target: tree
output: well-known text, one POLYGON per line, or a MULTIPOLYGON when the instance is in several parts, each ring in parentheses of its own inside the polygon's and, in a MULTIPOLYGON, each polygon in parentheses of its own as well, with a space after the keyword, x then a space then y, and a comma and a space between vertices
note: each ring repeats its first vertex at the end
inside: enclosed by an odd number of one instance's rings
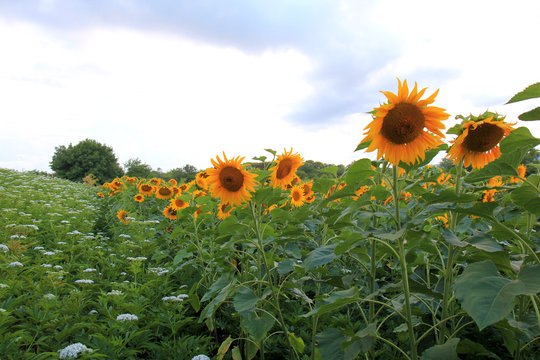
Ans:
POLYGON ((200 171, 192 165, 188 164, 181 168, 176 168, 169 171, 163 174, 163 178, 169 179, 172 178, 176 179, 179 183, 183 182, 185 183, 195 179, 195 175, 200 171))
POLYGON ((132 177, 145 178, 149 178, 153 177, 153 171, 150 165, 143 163, 140 159, 136 158, 131 158, 123 165, 126 170, 126 175, 132 177))
POLYGON ((55 172, 56 176, 74 181, 81 182, 83 178, 91 174, 95 176, 101 184, 117 177, 122 176, 123 172, 111 147, 101 144, 94 140, 86 139, 74 146, 70 143, 68 147, 62 145, 55 148, 55 152, 50 163, 50 168, 55 172))

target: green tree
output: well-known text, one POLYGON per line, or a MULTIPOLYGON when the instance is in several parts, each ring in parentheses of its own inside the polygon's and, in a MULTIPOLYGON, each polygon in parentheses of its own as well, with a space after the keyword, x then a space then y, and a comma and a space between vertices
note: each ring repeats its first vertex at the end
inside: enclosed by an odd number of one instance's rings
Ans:
POLYGON ((101 144, 95 140, 85 139, 74 146, 70 143, 68 147, 62 145, 55 148, 55 152, 50 163, 50 168, 55 172, 56 176, 74 181, 81 182, 83 178, 91 174, 95 176, 100 183, 106 182, 124 174, 111 147, 101 144))
POLYGON ((144 178, 148 179, 153 177, 153 171, 151 166, 142 162, 139 158, 132 158, 124 163, 125 173, 128 176, 133 177, 144 178))
POLYGON ((180 183, 188 182, 194 180, 196 175, 200 171, 192 165, 188 164, 181 168, 179 167, 171 170, 163 174, 163 178, 166 179, 174 178, 176 180, 180 183))

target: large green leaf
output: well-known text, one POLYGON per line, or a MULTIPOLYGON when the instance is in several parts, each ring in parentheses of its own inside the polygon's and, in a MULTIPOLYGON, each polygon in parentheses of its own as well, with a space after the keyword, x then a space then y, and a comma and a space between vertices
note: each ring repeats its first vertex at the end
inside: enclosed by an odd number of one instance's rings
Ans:
POLYGON ((491 260, 470 264, 461 275, 457 277, 454 286, 456 298, 460 300, 463 308, 476 322, 480 330, 505 318, 513 310, 515 296, 520 295, 532 295, 540 290, 540 265, 524 267, 517 280, 512 280, 502 277, 491 260))
POLYGON ((512 190, 511 197, 512 201, 526 210, 540 217, 540 197, 538 191, 527 183, 524 183, 519 187, 513 191, 512 190))
POLYGON ((341 307, 345 305, 359 301, 359 293, 357 287, 353 287, 346 290, 336 291, 326 298, 317 303, 317 305, 309 312, 301 316, 308 317, 316 314, 320 315, 335 311, 341 307))
POLYGON ((322 359, 343 360, 344 358, 344 352, 342 348, 342 343, 347 340, 347 337, 339 330, 335 328, 327 328, 321 334, 317 334, 316 338, 318 342, 318 348, 321 355, 322 359))
POLYGON ((255 341, 255 342, 259 343, 265 338, 267 333, 271 329, 275 322, 274 318, 270 315, 264 312, 259 316, 254 312, 250 313, 246 316, 241 317, 241 324, 255 341))
POLYGON ((237 312, 241 314, 253 312, 255 311, 255 307, 260 298, 256 296, 252 289, 250 287, 242 286, 237 289, 235 295, 233 299, 233 305, 237 312))
POLYGON ((337 245, 338 244, 327 245, 319 247, 309 253, 304 261, 304 266, 307 271, 311 270, 319 266, 329 263, 337 257, 334 252, 334 250, 337 245))
POLYGON ((421 356, 421 360, 457 360, 458 358, 456 351, 457 346, 460 340, 459 338, 453 338, 448 340, 445 344, 439 345, 435 345, 425 350, 421 356))
POLYGON ((538 107, 534 109, 521 114, 517 117, 521 120, 526 121, 531 121, 540 120, 540 107, 538 107))
POLYGON ((472 194, 461 194, 459 197, 454 190, 450 189, 446 189, 437 194, 431 193, 426 193, 422 195, 422 198, 427 201, 427 204, 444 203, 448 202, 455 203, 468 203, 476 200, 476 196, 472 194))
POLYGON ((540 140, 532 135, 530 131, 527 127, 520 127, 510 132, 510 134, 501 141, 500 147, 502 153, 509 153, 518 150, 523 149, 528 150, 540 144, 540 140))
POLYGON ((360 159, 352 164, 348 169, 346 175, 345 179, 346 183, 350 185, 358 182, 374 174, 374 172, 371 167, 371 161, 368 159, 360 159))
POLYGON ((540 97, 540 82, 538 82, 527 87, 527 88, 513 96, 506 104, 507 104, 524 100, 540 97))

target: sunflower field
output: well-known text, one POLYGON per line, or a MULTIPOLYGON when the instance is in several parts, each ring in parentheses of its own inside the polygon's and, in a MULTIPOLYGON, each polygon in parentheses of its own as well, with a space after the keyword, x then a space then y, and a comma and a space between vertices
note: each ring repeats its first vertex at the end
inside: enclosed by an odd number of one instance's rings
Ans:
MULTIPOLYGON (((180 183, 173 179, 120 177, 98 188, 0 168, 0 359, 102 358, 107 359, 366 359, 537 359, 540 352, 540 225, 540 164, 522 162, 540 142, 526 127, 517 127, 495 113, 455 117, 462 122, 443 133, 448 115, 443 108, 432 106, 438 92, 424 98, 425 89, 409 89, 406 81, 399 81, 397 94, 383 91, 388 102, 375 108, 357 150, 377 151, 377 160, 361 159, 349 165, 340 177, 334 165, 321 170, 327 175, 314 180, 301 179, 295 174, 305 160, 291 149, 279 153, 271 149, 250 164, 241 155, 230 158, 224 153, 210 160, 211 167, 198 173, 194 182, 180 183), (450 171, 429 164, 438 154, 448 157, 454 164, 450 171)), ((539 97, 540 84, 535 84, 515 96, 510 102, 539 97)), ((537 109, 521 115, 520 120, 539 118, 537 109)))

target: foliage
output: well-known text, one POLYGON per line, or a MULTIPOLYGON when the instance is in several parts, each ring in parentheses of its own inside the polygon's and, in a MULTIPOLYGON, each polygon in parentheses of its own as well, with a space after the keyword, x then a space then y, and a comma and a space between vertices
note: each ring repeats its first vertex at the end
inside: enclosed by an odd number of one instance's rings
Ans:
POLYGON ((71 143, 68 147, 61 145, 55 148, 55 152, 50 163, 50 166, 57 176, 66 179, 79 182, 87 175, 92 174, 101 182, 109 181, 116 177, 121 176, 123 172, 119 165, 111 147, 101 144, 94 140, 86 139, 73 146, 71 143))

